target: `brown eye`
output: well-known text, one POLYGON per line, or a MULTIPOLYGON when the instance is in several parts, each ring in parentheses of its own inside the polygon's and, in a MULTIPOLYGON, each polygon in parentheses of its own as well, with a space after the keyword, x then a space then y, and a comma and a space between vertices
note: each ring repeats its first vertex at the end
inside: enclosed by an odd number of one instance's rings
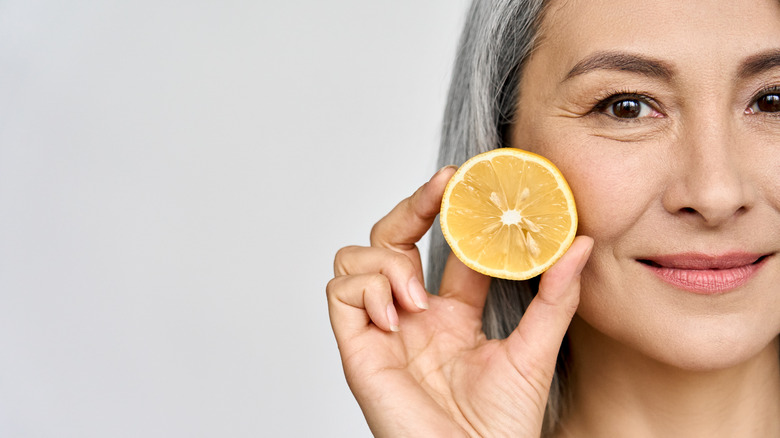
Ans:
POLYGON ((652 117, 656 117, 660 114, 655 111, 651 105, 652 99, 643 95, 635 93, 619 93, 604 99, 595 106, 593 111, 610 116, 612 118, 626 121, 628 120, 652 117))
POLYGON ((610 107, 612 115, 618 118, 636 118, 640 116, 642 110, 641 103, 637 100, 622 100, 612 104, 610 107))
POLYGON ((768 112, 772 113, 776 112, 780 112, 780 94, 768 94, 761 97, 756 101, 756 108, 762 112, 768 112))

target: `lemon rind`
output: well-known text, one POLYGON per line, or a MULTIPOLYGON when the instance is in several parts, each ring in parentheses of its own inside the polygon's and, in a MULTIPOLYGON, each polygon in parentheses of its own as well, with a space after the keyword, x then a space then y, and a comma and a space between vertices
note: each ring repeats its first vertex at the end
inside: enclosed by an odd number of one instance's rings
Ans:
POLYGON ((452 177, 445 188, 440 210, 440 223, 445 239, 458 259, 462 261, 465 265, 474 270, 488 276, 512 280, 526 280, 538 276, 550 268, 553 264, 559 260, 572 244, 578 227, 578 216, 572 191, 559 169, 548 159, 535 153, 515 148, 500 148, 476 155, 465 162, 452 177), (447 215, 449 208, 448 198, 455 186, 464 179, 465 174, 476 164, 491 159, 495 156, 504 156, 513 155, 524 160, 535 162, 552 171, 552 175, 561 188, 569 206, 569 210, 572 214, 572 221, 565 239, 561 243, 558 251, 545 261, 531 269, 519 272, 502 269, 495 269, 487 267, 462 256, 463 252, 448 234, 447 215))

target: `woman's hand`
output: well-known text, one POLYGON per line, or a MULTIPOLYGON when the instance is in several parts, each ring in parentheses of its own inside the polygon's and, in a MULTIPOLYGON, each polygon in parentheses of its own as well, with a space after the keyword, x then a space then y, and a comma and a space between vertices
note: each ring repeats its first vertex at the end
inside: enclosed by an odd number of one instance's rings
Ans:
POLYGON ((430 227, 438 213, 444 188, 455 169, 447 166, 411 196, 399 204, 372 228, 370 247, 345 247, 336 254, 335 276, 327 286, 330 317, 339 348, 347 380, 375 436, 496 436, 539 437, 547 398, 560 344, 579 302, 579 275, 589 256, 593 241, 587 237, 578 237, 564 256, 542 276, 539 292, 514 332, 506 340, 487 340, 481 329, 481 317, 491 278, 471 270, 450 254, 438 296, 425 293, 420 255, 415 244, 430 227))

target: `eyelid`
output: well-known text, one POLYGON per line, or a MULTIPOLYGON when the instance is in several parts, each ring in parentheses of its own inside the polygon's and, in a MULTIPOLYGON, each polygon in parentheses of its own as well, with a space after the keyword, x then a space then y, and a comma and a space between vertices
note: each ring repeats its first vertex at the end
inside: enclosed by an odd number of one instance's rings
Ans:
POLYGON ((767 95, 777 94, 780 95, 780 85, 770 85, 760 89, 760 90, 753 94, 749 101, 748 107, 746 108, 745 112, 749 112, 754 113, 753 107, 757 105, 759 99, 767 95))
POLYGON ((604 114, 621 121, 634 121, 638 119, 623 119, 612 116, 606 113, 606 109, 611 105, 622 100, 636 100, 649 106, 654 111, 663 114, 659 104, 650 96, 638 92, 628 91, 616 91, 607 95, 607 97, 599 99, 598 103, 593 106, 592 113, 604 114))

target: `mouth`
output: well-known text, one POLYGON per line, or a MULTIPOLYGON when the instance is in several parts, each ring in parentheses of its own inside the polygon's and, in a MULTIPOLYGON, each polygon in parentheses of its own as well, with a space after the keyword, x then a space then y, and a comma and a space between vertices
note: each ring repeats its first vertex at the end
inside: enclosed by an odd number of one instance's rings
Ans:
POLYGON ((663 281, 677 288, 691 292, 706 295, 724 293, 738 288, 748 282, 773 254, 740 253, 713 255, 692 253, 658 256, 650 258, 637 259, 637 261, 646 267, 663 281))

